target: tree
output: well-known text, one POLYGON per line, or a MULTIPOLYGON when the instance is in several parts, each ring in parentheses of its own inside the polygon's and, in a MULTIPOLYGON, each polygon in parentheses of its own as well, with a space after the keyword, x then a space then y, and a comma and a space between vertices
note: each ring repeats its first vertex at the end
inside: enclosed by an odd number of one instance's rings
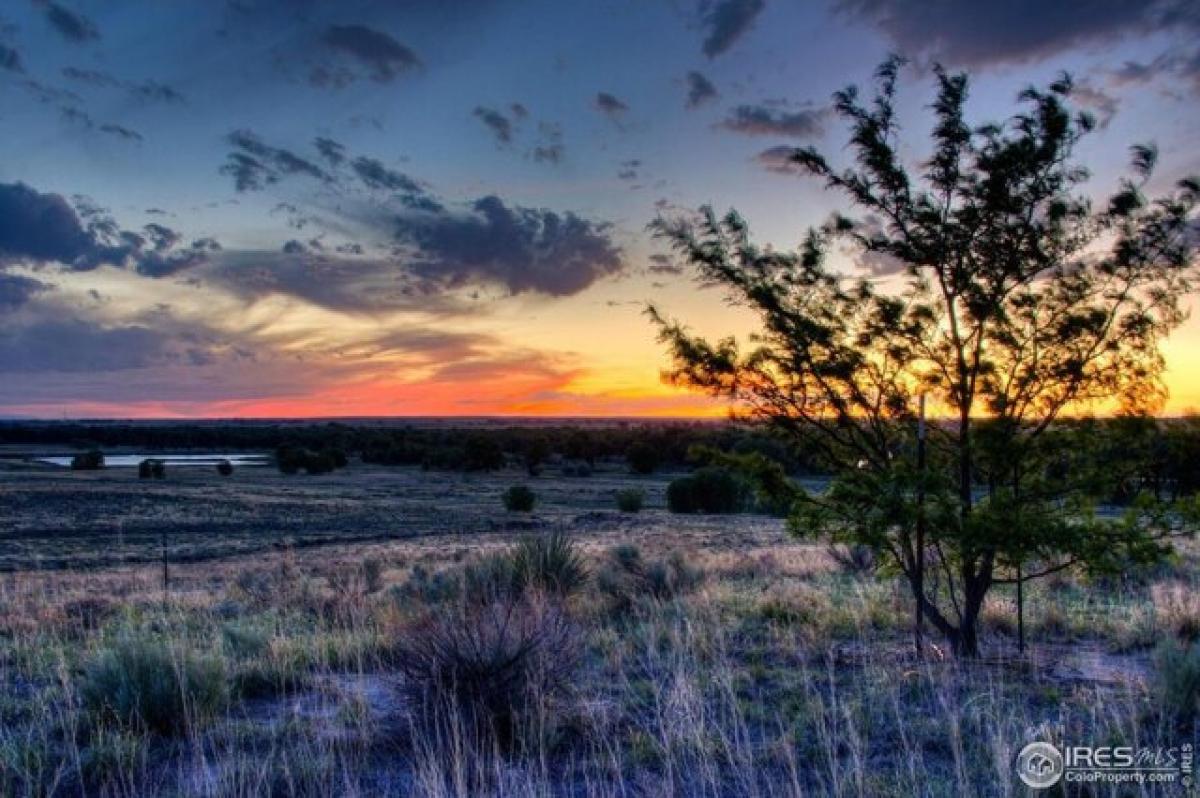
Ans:
POLYGON ((544 463, 550 458, 552 451, 549 441, 544 435, 537 434, 530 437, 525 443, 522 454, 522 458, 528 474, 532 477, 540 474, 544 463))
POLYGON ((1088 484, 1054 462, 1065 415, 1098 402, 1114 401, 1122 414, 1144 414, 1161 402, 1163 361, 1157 345, 1184 317, 1180 300, 1190 290, 1199 182, 1185 178, 1169 196, 1151 202, 1142 194, 1156 161, 1153 147, 1133 147, 1133 174, 1099 210, 1079 190, 1089 174, 1072 160, 1076 143, 1094 127, 1090 115, 1070 112, 1070 77, 1020 93, 1021 110, 1005 123, 969 127, 963 118, 969 79, 938 68, 931 155, 916 176, 902 163, 893 104, 901 59, 891 58, 877 70, 877 94, 865 104, 853 86, 833 95, 836 112, 849 123, 855 165, 840 171, 811 147, 792 151, 791 164, 847 197, 863 215, 856 219, 838 214, 808 234, 796 253, 758 247, 735 211, 721 218, 706 207, 694 218, 656 220, 651 227, 701 273, 755 313, 763 325, 748 350, 732 338, 710 343, 649 308, 673 359, 671 380, 731 400, 739 411, 812 446, 835 476, 825 493, 806 493, 763 458, 742 458, 764 485, 792 501, 792 530, 871 547, 907 578, 918 610, 961 655, 978 654, 978 616, 993 585, 1015 583, 1078 564, 1098 570, 1156 558, 1179 527, 1165 514, 1103 522, 1090 514, 1088 484), (849 278, 826 264, 833 246, 848 245, 894 275, 889 279, 849 278), (945 419, 930 425, 926 467, 917 467, 915 409, 923 393, 945 419))

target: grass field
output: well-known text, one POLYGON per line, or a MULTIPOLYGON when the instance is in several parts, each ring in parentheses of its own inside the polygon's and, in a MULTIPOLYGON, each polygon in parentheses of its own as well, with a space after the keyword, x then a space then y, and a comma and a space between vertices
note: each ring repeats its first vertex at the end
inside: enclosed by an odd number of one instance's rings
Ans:
MULTIPOLYGON (((781 520, 760 516, 675 516, 664 511, 665 476, 633 477, 613 464, 587 478, 529 477, 515 470, 475 476, 354 465, 334 475, 284 477, 269 469, 242 469, 226 480, 213 472, 176 470, 159 483, 116 469, 87 474, 14 466, 0 473, 4 537, 0 581, 0 795, 895 795, 1022 795, 1012 768, 1016 752, 1030 739, 1168 747, 1197 742, 1196 677, 1165 660, 1163 641, 1200 636, 1200 552, 1185 548, 1171 565, 1122 580, 1092 581, 1077 575, 1043 582, 1029 596, 1030 656, 1016 657, 1012 594, 997 590, 987 609, 984 660, 960 664, 934 646, 917 658, 910 643, 907 593, 889 575, 846 572, 819 544, 788 539, 781 520), (411 663, 424 644, 467 629, 475 643, 512 642, 496 629, 510 617, 515 640, 542 654, 504 734, 473 722, 471 713, 431 710, 411 663), (585 573, 571 585, 542 583, 483 601, 480 588, 520 539, 558 532, 571 542, 585 573), (506 512, 499 496, 517 482, 532 486, 540 500, 533 514, 506 512), (633 485, 646 491, 646 507, 636 514, 617 511, 614 494, 633 485), (171 563, 165 590, 159 557, 164 529, 171 563)), ((1067 794, 1182 795, 1179 787, 1128 786, 1067 794)))

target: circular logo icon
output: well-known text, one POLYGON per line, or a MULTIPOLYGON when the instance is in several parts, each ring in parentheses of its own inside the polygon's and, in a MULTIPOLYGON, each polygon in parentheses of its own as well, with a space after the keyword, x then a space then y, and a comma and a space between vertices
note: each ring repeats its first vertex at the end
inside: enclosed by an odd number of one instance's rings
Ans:
POLYGON ((1028 786, 1035 789, 1044 789, 1054 785, 1061 779, 1064 771, 1064 761, 1061 753, 1053 744, 1042 742, 1034 742, 1025 746, 1017 756, 1016 765, 1018 776, 1028 786))

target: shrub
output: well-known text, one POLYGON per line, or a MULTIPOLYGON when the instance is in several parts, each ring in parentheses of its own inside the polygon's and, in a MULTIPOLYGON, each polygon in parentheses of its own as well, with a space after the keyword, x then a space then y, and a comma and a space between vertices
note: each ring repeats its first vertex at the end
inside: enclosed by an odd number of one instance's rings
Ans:
POLYGON ((637 546, 621 545, 609 550, 606 563, 596 575, 597 588, 608 598, 613 609, 624 610, 632 606, 639 597, 646 596, 665 602, 692 591, 702 583, 704 575, 701 570, 689 566, 679 552, 674 552, 665 559, 646 561, 637 546))
POLYGON ((630 446, 626 452, 626 459, 631 471, 636 474, 647 475, 653 473, 659 464, 659 452, 654 446, 642 441, 637 441, 630 446))
POLYGON ((96 717, 125 727, 168 735, 180 735, 190 728, 214 717, 228 702, 228 687, 224 662, 219 656, 199 653, 182 646, 170 646, 165 641, 128 636, 99 652, 87 666, 82 679, 81 692, 84 703, 96 717))
POLYGON ((522 485, 517 485, 509 488, 503 495, 503 502, 506 509, 510 511, 521 512, 531 512, 536 504, 536 495, 529 487, 522 485))
POLYGON ((217 463, 216 468, 218 474, 225 477, 231 476, 233 474, 234 468, 231 462, 226 459, 222 459, 217 463))
POLYGON ((383 581, 384 565, 382 560, 373 557, 365 558, 362 564, 362 572, 364 581, 365 593, 372 594, 381 591, 383 587, 383 581))
POLYGON ((138 475, 139 479, 148 479, 152 477, 152 461, 148 459, 144 459, 138 463, 138 475))
POLYGON ((629 488, 618 491, 615 496, 618 509, 623 512, 630 513, 636 513, 640 511, 644 505, 645 495, 643 490, 636 488, 629 488))
POLYGON ((513 585, 517 592, 533 589, 566 597, 584 587, 588 577, 587 570, 574 542, 564 534, 556 532, 545 536, 525 538, 508 555, 511 561, 513 585))
POLYGON ((449 737, 454 729, 466 729, 468 740, 489 739, 503 748, 513 748, 527 732, 536 731, 549 705, 567 695, 580 657, 577 633, 559 606, 528 596, 521 599, 455 607, 431 617, 403 632, 397 644, 396 662, 420 719, 449 737))
POLYGON ((105 468, 105 461, 103 453, 97 449, 93 449, 76 455, 72 458, 71 467, 72 470, 97 470, 105 468))
POLYGON ((166 474, 165 461, 158 459, 150 458, 140 461, 138 468, 138 474, 139 478, 144 479, 152 478, 159 479, 165 478, 166 474))
POLYGON ((297 474, 301 469, 312 475, 330 473, 336 469, 345 466, 348 462, 345 453, 337 449, 322 449, 315 451, 306 448, 285 444, 276 448, 276 463, 280 471, 285 474, 297 474))
POLYGON ((430 605, 443 603, 455 599, 460 595, 461 587, 459 579, 455 576, 445 572, 438 572, 431 575, 422 565, 413 566, 411 574, 406 581, 393 587, 390 592, 391 596, 399 602, 418 601, 423 604, 430 605))
POLYGON ((1157 697, 1164 714, 1185 727, 1200 718, 1200 643, 1187 643, 1167 638, 1159 646, 1155 653, 1157 697))
POLYGON ((746 486, 730 470, 717 466, 705 466, 687 476, 676 479, 669 484, 667 492, 668 509, 675 513, 695 513, 718 514, 738 512, 744 506, 747 493, 746 486))

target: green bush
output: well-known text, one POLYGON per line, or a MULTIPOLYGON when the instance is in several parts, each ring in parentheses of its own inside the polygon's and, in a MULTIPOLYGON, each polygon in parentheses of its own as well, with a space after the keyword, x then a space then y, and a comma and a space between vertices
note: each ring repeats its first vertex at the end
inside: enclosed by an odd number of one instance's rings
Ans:
POLYGON ((1200 642, 1188 643, 1168 638, 1161 643, 1155 653, 1157 697, 1163 713, 1185 727, 1200 719, 1200 642))
POLYGON ((733 472, 718 466, 705 466, 686 476, 674 480, 668 485, 667 501, 670 512, 687 514, 692 513, 721 514, 735 513, 744 508, 748 494, 747 486, 733 472))
POLYGON ((618 509, 623 512, 630 513, 637 513, 644 507, 645 493, 643 490, 636 488, 629 488, 618 491, 615 496, 618 509))
POLYGON ((511 560, 514 587, 519 593, 531 588, 545 592, 565 596, 577 592, 587 582, 588 574, 582 558, 574 542, 564 534, 556 532, 545 536, 525 538, 508 555, 511 560))
POLYGON ((231 476, 233 474, 234 468, 231 462, 226 459, 222 459, 217 463, 216 468, 218 474, 225 477, 231 476))
POLYGON ((142 460, 139 464, 138 469, 138 478, 145 479, 151 478, 160 479, 166 478, 166 468, 164 460, 150 458, 142 460))
POLYGON ((98 652, 86 666, 80 689, 85 706, 99 719, 129 728, 177 736, 211 719, 226 706, 229 694, 225 662, 218 655, 194 651, 184 646, 172 646, 161 640, 127 636, 98 652))
POLYGON ((517 485, 509 488, 503 495, 503 502, 506 509, 510 511, 521 512, 532 512, 536 503, 536 495, 533 490, 523 485, 517 485))
POLYGON ((72 458, 71 467, 72 470, 97 470, 105 468, 105 459, 103 453, 97 449, 93 449, 76 455, 72 458))

